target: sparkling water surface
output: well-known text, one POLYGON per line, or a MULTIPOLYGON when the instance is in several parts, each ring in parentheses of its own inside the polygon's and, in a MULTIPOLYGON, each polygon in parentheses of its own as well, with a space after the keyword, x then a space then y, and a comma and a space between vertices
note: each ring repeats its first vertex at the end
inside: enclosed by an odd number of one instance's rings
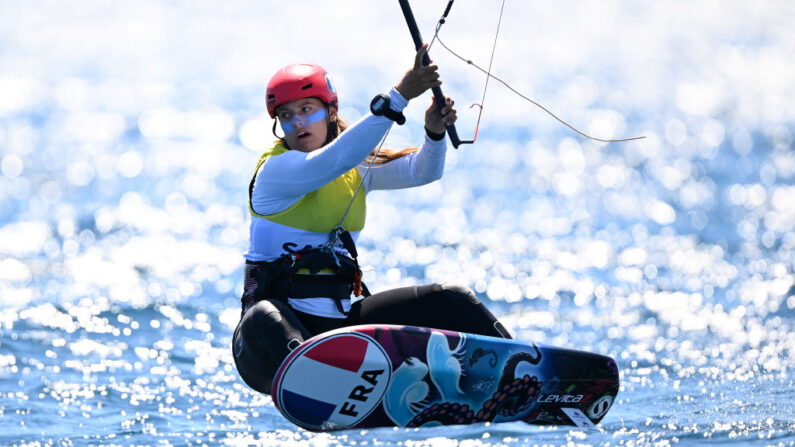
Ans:
MULTIPOLYGON (((237 376, 231 356, 231 335, 238 318, 247 225, 246 191, 258 154, 273 139, 263 100, 266 81, 278 67, 303 59, 325 65, 338 85, 343 116, 354 121, 365 113, 370 97, 393 86, 412 61, 411 42, 397 5, 380 2, 166 2, 0 2, 0 445, 35 445, 514 446, 527 445, 795 445, 795 398, 793 382, 795 283, 795 82, 795 39, 790 28, 795 10, 788 2, 748 3, 698 0, 645 5, 615 2, 508 2, 494 61, 495 74, 585 131, 601 137, 647 136, 629 143, 605 144, 583 139, 494 81, 489 86, 477 145, 450 150, 443 180, 414 190, 372 193, 359 250, 372 290, 436 281, 455 281, 473 288, 519 339, 603 353, 618 360, 622 386, 614 406, 596 430, 514 423, 315 434, 296 428, 279 414, 268 397, 250 390, 237 376)), ((486 66, 500 2, 457 2, 441 34, 445 44, 486 66)), ((484 76, 434 45, 432 52, 441 69, 445 91, 458 101, 461 138, 472 135, 484 76)), ((391 131, 386 147, 420 140, 425 98, 414 101, 405 112, 412 123, 391 131)), ((415 14, 428 41, 446 2, 415 2, 415 14)))

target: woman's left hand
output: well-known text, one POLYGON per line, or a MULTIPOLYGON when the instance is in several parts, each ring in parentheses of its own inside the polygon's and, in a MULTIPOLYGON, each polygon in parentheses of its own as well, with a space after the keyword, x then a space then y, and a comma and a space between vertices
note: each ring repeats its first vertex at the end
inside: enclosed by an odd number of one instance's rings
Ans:
POLYGON ((450 98, 446 96, 444 108, 440 111, 437 108, 435 100, 432 96, 432 105, 426 110, 425 119, 425 127, 431 132, 439 134, 443 134, 446 130, 446 126, 454 124, 457 118, 456 110, 453 106, 455 102, 450 98))

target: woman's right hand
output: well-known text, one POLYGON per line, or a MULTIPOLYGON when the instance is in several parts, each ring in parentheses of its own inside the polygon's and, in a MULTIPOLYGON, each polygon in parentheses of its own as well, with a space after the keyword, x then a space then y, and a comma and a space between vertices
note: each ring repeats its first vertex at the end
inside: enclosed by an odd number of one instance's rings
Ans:
POLYGON ((422 60, 428 49, 428 44, 423 44, 416 54, 413 68, 407 71, 396 87, 397 91, 405 98, 409 100, 419 96, 428 89, 442 85, 438 71, 438 66, 434 64, 430 64, 426 66, 422 64, 422 60))

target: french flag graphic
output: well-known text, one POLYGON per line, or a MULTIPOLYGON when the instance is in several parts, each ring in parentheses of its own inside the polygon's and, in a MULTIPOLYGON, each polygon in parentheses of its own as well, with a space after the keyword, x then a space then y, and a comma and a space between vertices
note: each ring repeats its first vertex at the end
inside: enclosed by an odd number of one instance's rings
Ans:
POLYGON ((306 427, 327 428, 332 427, 341 428, 350 427, 361 421, 377 407, 387 387, 391 374, 391 363, 382 347, 367 335, 354 332, 333 335, 310 343, 288 362, 276 385, 278 396, 277 404, 284 415, 299 425, 306 427))

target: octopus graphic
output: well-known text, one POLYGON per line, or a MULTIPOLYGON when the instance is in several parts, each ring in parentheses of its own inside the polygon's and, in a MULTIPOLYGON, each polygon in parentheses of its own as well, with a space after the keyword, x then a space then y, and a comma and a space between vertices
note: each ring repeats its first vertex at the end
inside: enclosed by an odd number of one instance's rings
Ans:
POLYGON ((406 426, 420 412, 426 409, 428 396, 431 390, 429 385, 424 379, 428 376, 443 400, 461 398, 463 393, 459 385, 462 369, 460 360, 463 350, 464 338, 462 337, 455 349, 450 349, 445 335, 439 332, 432 332, 427 343, 426 351, 427 365, 415 357, 411 357, 402 363, 393 373, 391 381, 384 398, 384 409, 391 419, 400 426, 406 426))
MULTIPOLYGON (((538 396, 543 384, 537 377, 526 374, 519 378, 515 377, 517 366, 524 361, 536 366, 541 360, 541 353, 534 344, 535 355, 523 352, 512 355, 504 365, 496 390, 477 411, 464 402, 468 398, 460 387, 460 380, 463 374, 464 336, 460 340, 456 347, 450 348, 446 337, 441 332, 432 332, 426 348, 428 365, 415 358, 409 358, 394 372, 384 400, 384 408, 391 419, 400 426, 413 427, 432 425, 463 424, 492 421, 499 415, 510 417, 528 409, 538 396), (440 397, 429 403, 430 388, 425 379, 427 375, 440 397)), ((483 350, 476 350, 470 362, 470 366, 485 354, 483 350)), ((496 366, 496 359, 490 366, 496 366)))
POLYGON ((428 366, 414 356, 405 360, 394 372, 384 398, 384 409, 391 419, 399 426, 406 426, 422 408, 422 402, 429 393, 430 387, 423 379, 428 373, 428 366))

